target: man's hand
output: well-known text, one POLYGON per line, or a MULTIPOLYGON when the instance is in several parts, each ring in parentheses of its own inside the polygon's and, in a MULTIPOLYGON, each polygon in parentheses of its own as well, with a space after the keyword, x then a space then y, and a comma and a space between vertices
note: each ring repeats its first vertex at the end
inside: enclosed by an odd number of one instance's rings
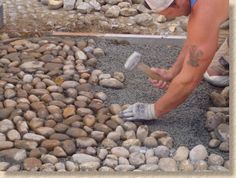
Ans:
POLYGON ((157 68, 151 68, 151 70, 155 72, 165 79, 167 81, 158 80, 160 81, 156 80, 149 79, 149 82, 155 87, 159 89, 163 89, 166 90, 168 88, 169 84, 169 83, 174 77, 174 76, 170 70, 157 68))
POLYGON ((120 112, 119 116, 124 119, 129 121, 140 120, 152 120, 157 118, 155 111, 154 104, 138 103, 134 103, 136 104, 131 105, 125 110, 121 112, 120 112))

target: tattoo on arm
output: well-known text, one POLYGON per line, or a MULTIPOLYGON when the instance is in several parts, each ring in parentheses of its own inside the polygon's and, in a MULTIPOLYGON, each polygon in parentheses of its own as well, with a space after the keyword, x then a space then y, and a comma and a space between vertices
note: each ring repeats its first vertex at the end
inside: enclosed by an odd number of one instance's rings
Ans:
POLYGON ((202 51, 197 49, 197 46, 193 45, 194 46, 190 46, 189 52, 190 56, 189 57, 189 61, 186 62, 193 67, 198 67, 199 65, 199 63, 198 63, 202 56, 203 56, 203 52, 202 51))

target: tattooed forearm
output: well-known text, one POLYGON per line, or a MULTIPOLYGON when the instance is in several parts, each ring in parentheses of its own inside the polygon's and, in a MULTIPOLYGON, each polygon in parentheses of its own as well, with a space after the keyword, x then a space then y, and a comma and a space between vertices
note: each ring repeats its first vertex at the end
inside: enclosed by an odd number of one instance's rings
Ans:
POLYGON ((194 46, 190 46, 189 51, 189 61, 186 62, 193 67, 198 67, 199 65, 199 63, 198 63, 202 56, 203 56, 203 52, 202 51, 197 49, 197 46, 193 45, 194 46))

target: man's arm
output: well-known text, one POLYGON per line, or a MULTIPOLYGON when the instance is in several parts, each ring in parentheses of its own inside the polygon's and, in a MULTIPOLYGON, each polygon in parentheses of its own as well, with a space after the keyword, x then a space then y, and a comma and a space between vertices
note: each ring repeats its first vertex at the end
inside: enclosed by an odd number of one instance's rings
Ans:
POLYGON ((218 10, 226 11, 226 9, 219 9, 221 4, 219 0, 216 1, 219 3, 213 4, 209 0, 203 1, 204 0, 199 0, 198 6, 201 2, 202 7, 197 9, 190 17, 188 27, 188 33, 186 49, 186 53, 183 59, 183 64, 182 68, 178 75, 172 80, 167 91, 155 104, 156 115, 161 116, 174 109, 179 105, 185 101, 185 100, 192 92, 198 85, 202 79, 203 74, 211 62, 212 59, 217 48, 218 31, 219 25, 224 19, 225 13, 229 12, 218 12, 218 10))

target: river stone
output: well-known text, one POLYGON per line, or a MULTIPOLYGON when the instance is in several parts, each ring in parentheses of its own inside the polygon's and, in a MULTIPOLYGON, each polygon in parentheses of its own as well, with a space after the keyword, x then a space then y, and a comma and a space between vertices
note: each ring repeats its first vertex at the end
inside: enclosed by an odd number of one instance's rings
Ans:
POLYGON ((219 166, 223 165, 224 161, 224 158, 223 160, 222 156, 214 154, 213 152, 212 155, 211 153, 209 157, 208 155, 208 165, 211 166, 219 166))
POLYGON ((146 164, 158 164, 159 158, 155 156, 151 157, 146 158, 146 164))
POLYGON ((111 78, 110 79, 106 79, 100 80, 99 84, 104 87, 108 88, 121 89, 124 87, 124 84, 117 80, 118 79, 111 78))
POLYGON ((189 161, 191 160, 182 160, 179 165, 179 170, 185 172, 191 172, 195 169, 194 168, 191 162, 189 161))
POLYGON ((24 160, 27 156, 26 154, 26 150, 22 149, 18 149, 14 148, 13 149, 9 149, 1 151, 0 152, 0 157, 5 157, 7 159, 13 159, 15 161, 19 162, 24 160))
POLYGON ((83 119, 84 124, 89 127, 91 127, 95 124, 96 120, 95 116, 93 115, 87 114, 89 115, 86 115, 83 119))
POLYGON ((117 146, 117 143, 110 139, 106 138, 102 141, 101 145, 107 149, 110 149, 117 146))
POLYGON ((205 124, 205 127, 209 130, 207 131, 212 131, 223 122, 224 118, 223 116, 218 113, 215 114, 214 112, 210 111, 208 111, 206 115, 207 117, 205 124))
POLYGON ((77 163, 80 164, 90 162, 99 162, 101 161, 97 158, 86 154, 79 153, 77 154, 72 155, 72 160, 77 163))
POLYGON ((77 147, 81 148, 85 148, 93 146, 96 146, 97 144, 95 140, 91 138, 87 137, 80 137, 82 138, 78 138, 77 137, 76 142, 77 147))
POLYGON ((221 166, 215 165, 217 166, 209 166, 208 169, 216 172, 216 171, 221 172, 228 172, 229 170, 222 166, 221 166))
POLYGON ((21 139, 21 136, 17 130, 10 130, 7 134, 7 136, 10 141, 19 140, 21 139))
POLYGON ((36 171, 40 169, 38 168, 40 168, 42 164, 41 160, 40 160, 36 158, 26 158, 24 161, 23 165, 25 170, 30 171, 36 171))
POLYGON ((76 0, 64 0, 63 7, 65 10, 73 10, 75 7, 76 0))
POLYGON ((113 168, 115 168, 118 164, 118 160, 116 156, 114 155, 107 155, 106 159, 103 161, 103 166, 107 166, 113 168))
POLYGON ((17 165, 14 165, 10 167, 5 171, 7 172, 15 172, 20 171, 21 166, 19 164, 15 164, 17 165))
POLYGON ((51 140, 47 139, 47 140, 42 141, 41 146, 45 148, 50 151, 54 149, 53 148, 60 145, 60 141, 56 140, 51 140))
POLYGON ((16 140, 15 143, 15 147, 17 148, 29 150, 35 149, 38 145, 38 143, 34 141, 22 140, 16 140))
POLYGON ((2 133, 0 133, 0 141, 6 141, 6 136, 2 133))
POLYGON ((138 25, 145 26, 145 27, 150 26, 154 24, 153 22, 153 18, 150 14, 146 13, 141 13, 143 14, 139 14, 135 16, 135 21, 138 25))
POLYGON ((94 130, 98 131, 103 132, 106 134, 107 134, 113 130, 104 124, 99 123, 95 123, 94 128, 94 130))
POLYGON ((127 158, 121 157, 119 157, 118 160, 119 165, 129 165, 130 164, 127 158))
POLYGON ((110 112, 114 115, 118 114, 122 109, 120 105, 118 104, 111 104, 109 108, 110 112))
POLYGON ((145 171, 155 171, 159 169, 158 165, 156 164, 144 164, 146 165, 141 165, 139 168, 140 170, 145 171))
POLYGON ((66 170, 72 172, 78 170, 78 167, 74 162, 70 161, 66 161, 65 164, 66 170))
POLYGON ((10 167, 10 163, 6 162, 0 162, 0 171, 5 171, 10 167))
POLYGON ((5 119, 9 117, 13 110, 15 110, 15 108, 11 108, 13 107, 9 108, 0 108, 0 120, 1 120, 5 119))
POLYGON ((126 148, 120 147, 115 147, 111 149, 111 152, 112 154, 117 156, 118 157, 123 157, 128 158, 129 156, 129 152, 126 148))
POLYGON ((136 133, 137 139, 138 139, 142 142, 144 142, 145 139, 148 135, 148 126, 144 125, 140 125, 142 126, 139 126, 136 133))
POLYGON ((144 140, 144 146, 149 147, 147 148, 152 148, 157 147, 158 144, 156 139, 153 137, 146 137, 144 140))
POLYGON ((45 139, 45 137, 37 134, 31 133, 27 133, 23 135, 23 139, 25 140, 29 140, 33 141, 40 142, 45 139))
POLYGON ((139 139, 127 139, 129 140, 125 140, 122 144, 123 147, 128 148, 132 146, 141 146, 141 143, 139 139))
POLYGON ((154 149, 154 151, 155 155, 160 158, 162 158, 169 157, 170 153, 170 151, 168 147, 162 145, 157 147, 154 149))
POLYGON ((0 151, 3 150, 9 149, 13 147, 14 146, 13 142, 9 141, 1 141, 0 147, 0 151))
POLYGON ((80 167, 80 171, 98 171, 96 170, 100 167, 100 163, 98 162, 88 162, 80 164, 79 169, 80 167))
POLYGON ((189 149, 188 148, 184 146, 182 146, 178 147, 178 148, 174 154, 173 159, 177 160, 175 161, 180 161, 187 160, 189 153, 189 149))
POLYGON ((230 160, 226 160, 228 161, 225 161, 224 166, 225 168, 230 170, 231 169, 231 165, 230 160))
POLYGON ((75 115, 75 107, 73 106, 69 106, 65 108, 63 112, 63 117, 66 118, 70 117, 71 116, 75 115))
POLYGON ((0 122, 0 132, 3 133, 8 131, 14 129, 14 125, 11 120, 5 119, 1 121, 0 122))
POLYGON ((71 140, 66 140, 62 142, 62 147, 68 155, 71 155, 75 153, 76 151, 76 147, 75 143, 71 140))
POLYGON ((133 16, 138 14, 138 13, 137 9, 133 8, 122 8, 120 12, 121 15, 127 17, 133 16))
POLYGON ((167 137, 162 137, 158 139, 158 143, 162 145, 169 147, 167 148, 172 148, 173 146, 173 139, 169 136, 165 136, 167 137))
POLYGON ((207 158, 208 154, 207 150, 206 149, 203 145, 198 145, 193 148, 192 149, 189 154, 189 157, 191 161, 196 161, 205 160, 207 158))
POLYGON ((43 67, 44 63, 45 62, 33 61, 28 61, 30 62, 26 62, 20 65, 20 68, 27 71, 30 70, 31 71, 35 71, 43 67))
POLYGON ((133 171, 135 168, 135 166, 131 165, 119 165, 115 167, 115 170, 119 172, 124 172, 133 171))
MULTIPOLYGON (((86 2, 80 2, 78 3, 77 1, 76 7, 77 5, 77 9, 80 13, 87 14, 85 13, 89 13, 95 8, 93 6, 86 2)), ((75 59, 81 59, 79 57, 75 59)))
POLYGON ((217 139, 212 139, 210 140, 208 145, 210 146, 208 147, 214 148, 218 147, 220 145, 221 141, 217 139))
POLYGON ((96 131, 92 131, 91 133, 91 137, 97 141, 99 142, 103 140, 105 135, 105 133, 104 132, 96 131))
POLYGON ((66 134, 74 138, 82 137, 86 137, 87 135, 87 134, 83 129, 70 127, 67 131, 66 134))
POLYGON ((102 148, 100 149, 98 149, 97 154, 98 158, 101 158, 99 159, 104 160, 108 154, 108 151, 106 149, 102 148))
POLYGON ((116 132, 110 132, 107 136, 107 138, 112 140, 116 142, 120 140, 120 134, 116 132))
POLYGON ((210 97, 212 101, 214 106, 219 107, 224 107, 228 106, 228 103, 224 97, 225 96, 223 96, 215 91, 213 91, 210 95, 210 97))
POLYGON ((57 157, 53 156, 55 155, 46 154, 44 155, 42 155, 41 158, 40 158, 43 163, 47 163, 56 164, 58 161, 57 157))
POLYGON ((177 165, 175 160, 171 158, 162 158, 159 160, 159 164, 158 165, 161 170, 166 172, 170 172, 177 171, 177 165))
POLYGON ((200 160, 194 163, 194 169, 198 171, 207 170, 208 166, 206 161, 200 160))
POLYGON ((40 128, 36 128, 35 131, 37 133, 45 137, 48 137, 54 133, 55 133, 55 130, 49 127, 38 127, 40 128))
POLYGON ((66 157, 67 155, 65 151, 63 150, 64 149, 59 146, 55 146, 57 147, 54 147, 52 154, 55 156, 60 158, 61 157, 66 157))
POLYGON ((229 142, 222 142, 219 146, 219 150, 226 152, 230 151, 229 150, 229 142))
POLYGON ((218 138, 222 141, 228 141, 229 139, 229 125, 227 124, 223 124, 225 123, 221 124, 217 127, 216 132, 218 138))
POLYGON ((136 152, 132 153, 129 155, 129 160, 130 164, 135 166, 139 166, 145 163, 145 157, 142 153, 136 152))
POLYGON ((120 7, 115 5, 116 6, 112 6, 106 10, 105 15, 107 17, 111 18, 115 18, 119 17, 120 11, 120 7))

